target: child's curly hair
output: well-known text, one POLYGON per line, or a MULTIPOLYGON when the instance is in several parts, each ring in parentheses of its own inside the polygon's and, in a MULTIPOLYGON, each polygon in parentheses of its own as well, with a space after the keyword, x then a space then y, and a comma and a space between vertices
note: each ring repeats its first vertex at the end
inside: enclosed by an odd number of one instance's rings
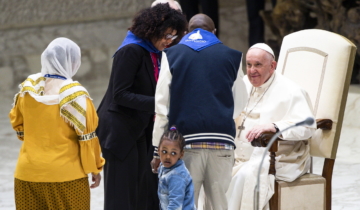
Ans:
POLYGON ((178 142, 180 149, 181 153, 183 150, 183 149, 185 146, 186 145, 184 137, 182 135, 177 129, 175 125, 172 125, 169 130, 165 131, 163 135, 161 137, 158 147, 160 147, 160 146, 163 141, 163 140, 167 140, 174 141, 178 142))
POLYGON ((187 22, 185 16, 180 12, 174 9, 170 8, 169 3, 163 4, 157 4, 156 6, 148 8, 142 10, 137 14, 133 20, 133 24, 129 29, 133 34, 140 38, 147 40, 152 41, 153 39, 158 40, 163 38, 168 28, 170 28, 177 31, 178 38, 183 36, 187 26, 187 22))

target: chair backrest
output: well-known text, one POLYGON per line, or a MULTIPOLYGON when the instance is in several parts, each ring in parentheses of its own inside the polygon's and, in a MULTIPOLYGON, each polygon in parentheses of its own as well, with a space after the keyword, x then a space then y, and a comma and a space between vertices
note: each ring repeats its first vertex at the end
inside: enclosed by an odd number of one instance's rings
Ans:
POLYGON ((285 76, 292 80, 305 89, 308 93, 312 102, 316 119, 331 119, 333 123, 332 129, 328 131, 318 129, 310 141, 310 153, 313 156, 335 159, 341 130, 344 112, 356 50, 356 46, 347 39, 340 35, 327 31, 315 29, 304 30, 290 34, 284 37, 282 44, 278 61, 277 71, 279 71, 285 76))

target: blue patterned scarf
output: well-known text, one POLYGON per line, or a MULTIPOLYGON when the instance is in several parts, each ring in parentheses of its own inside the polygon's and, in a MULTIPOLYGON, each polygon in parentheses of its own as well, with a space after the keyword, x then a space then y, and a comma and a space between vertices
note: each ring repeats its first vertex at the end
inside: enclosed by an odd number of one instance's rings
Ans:
POLYGON ((184 36, 181 40, 179 44, 183 44, 191 48, 196 51, 200 51, 206 48, 215 44, 222 43, 214 34, 208 31, 204 30, 200 28, 196 28, 191 32, 184 36))

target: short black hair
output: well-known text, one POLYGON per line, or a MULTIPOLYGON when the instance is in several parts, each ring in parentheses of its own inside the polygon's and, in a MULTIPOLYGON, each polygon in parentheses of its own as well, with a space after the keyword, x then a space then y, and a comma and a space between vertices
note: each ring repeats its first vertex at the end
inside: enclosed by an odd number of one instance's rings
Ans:
POLYGON ((162 135, 158 146, 160 149, 160 146, 163 141, 163 140, 167 140, 174 141, 178 142, 180 149, 181 153, 182 152, 186 144, 185 140, 181 133, 178 130, 174 124, 169 130, 165 131, 163 135, 162 135))
POLYGON ((163 38, 167 29, 170 28, 177 31, 177 35, 181 37, 183 36, 187 26, 187 22, 185 16, 180 12, 176 10, 171 8, 168 3, 162 4, 163 3, 155 5, 154 7, 147 8, 142 10, 137 14, 133 20, 133 24, 129 29, 133 34, 140 38, 151 41, 152 39, 158 40, 163 38))

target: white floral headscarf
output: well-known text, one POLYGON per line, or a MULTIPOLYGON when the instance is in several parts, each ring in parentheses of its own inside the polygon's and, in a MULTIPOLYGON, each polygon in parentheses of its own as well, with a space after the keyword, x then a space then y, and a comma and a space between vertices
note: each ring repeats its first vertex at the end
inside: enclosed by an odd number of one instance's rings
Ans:
POLYGON ((81 54, 80 47, 74 42, 66 38, 61 37, 53 40, 47 47, 44 51, 41 56, 41 61, 42 67, 41 72, 43 76, 47 74, 55 75, 59 75, 68 78, 66 79, 71 79, 75 75, 79 68, 81 64, 81 54))

